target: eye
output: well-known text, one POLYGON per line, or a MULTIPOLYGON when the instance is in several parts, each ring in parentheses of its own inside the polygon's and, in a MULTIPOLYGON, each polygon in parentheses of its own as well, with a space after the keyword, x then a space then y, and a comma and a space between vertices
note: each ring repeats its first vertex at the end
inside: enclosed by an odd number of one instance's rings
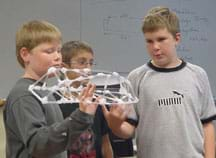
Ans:
POLYGON ((150 43, 148 44, 153 43, 153 41, 148 39, 147 38, 146 43, 150 43))
POLYGON ((61 53, 61 48, 58 48, 57 51, 59 53, 61 53))
POLYGON ((86 63, 86 61, 82 60, 80 61, 78 61, 80 65, 85 65, 86 63))
POLYGON ((157 39, 159 40, 157 41, 161 42, 167 39, 165 37, 161 37, 157 39))
POLYGON ((45 49, 42 51, 48 54, 50 54, 56 51, 55 50, 54 48, 47 48, 49 49, 45 49))
POLYGON ((91 60, 89 63, 91 66, 96 65, 94 61, 95 60, 91 60))

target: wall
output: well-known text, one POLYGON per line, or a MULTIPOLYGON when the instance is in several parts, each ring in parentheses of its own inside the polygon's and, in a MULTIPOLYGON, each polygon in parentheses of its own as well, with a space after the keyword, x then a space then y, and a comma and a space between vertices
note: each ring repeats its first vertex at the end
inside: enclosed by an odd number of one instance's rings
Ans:
POLYGON ((94 46, 96 54, 96 59, 98 59, 98 67, 108 70, 121 72, 125 74, 134 68, 141 65, 149 60, 149 58, 146 52, 145 48, 143 35, 141 31, 142 20, 148 9, 154 6, 161 5, 167 6, 174 10, 180 18, 182 38, 181 44, 178 48, 179 56, 188 61, 201 66, 207 71, 214 95, 216 96, 216 66, 215 62, 216 56, 215 50, 216 42, 216 30, 215 32, 216 24, 216 12, 215 8, 216 4, 216 0, 152 0, 150 1, 142 0, 89 0, 81 0, 81 39, 88 41, 94 46))
POLYGON ((15 34, 17 30, 24 22, 35 19, 46 20, 54 24, 59 27, 63 34, 64 40, 75 39, 80 39, 80 0, 19 0, 0 0, 0 19, 1 23, 0 30, 0 46, 1 50, 0 57, 0 75, 1 73, 0 80, 0 98, 5 98, 17 79, 23 74, 22 70, 16 60, 15 51, 15 34))
POLYGON ((18 27, 24 22, 31 19, 44 19, 53 23, 59 27, 63 33, 64 41, 81 39, 90 43, 93 47, 95 51, 97 64, 96 69, 104 69, 110 71, 116 71, 126 75, 131 70, 149 60, 149 58, 145 50, 144 40, 141 29, 142 18, 150 7, 158 5, 164 5, 169 7, 176 12, 180 18, 182 31, 182 40, 181 44, 178 48, 179 55, 186 60, 202 66, 207 71, 214 96, 216 96, 216 72, 215 63, 216 55, 215 51, 216 41, 216 12, 215 8, 216 4, 216 0, 153 0, 149 1, 143 0, 63 0, 39 0, 35 1, 31 0, 21 0, 17 1, 11 0, 4 1, 0 0, 0 18, 1 22, 0 35, 0 46, 1 50, 0 57, 0 71, 1 75, 0 90, 0 97, 6 97, 13 84, 22 73, 22 71, 15 58, 15 33, 18 27))

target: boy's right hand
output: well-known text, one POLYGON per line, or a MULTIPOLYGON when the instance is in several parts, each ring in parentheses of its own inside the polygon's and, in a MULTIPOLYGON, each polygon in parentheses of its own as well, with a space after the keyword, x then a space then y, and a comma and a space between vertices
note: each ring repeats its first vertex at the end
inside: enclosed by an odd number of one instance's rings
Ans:
POLYGON ((94 93, 96 86, 93 84, 88 84, 87 87, 84 88, 79 97, 80 103, 79 102, 79 107, 80 111, 93 115, 95 114, 99 101, 99 100, 97 97, 95 100, 93 93, 94 95, 94 93))

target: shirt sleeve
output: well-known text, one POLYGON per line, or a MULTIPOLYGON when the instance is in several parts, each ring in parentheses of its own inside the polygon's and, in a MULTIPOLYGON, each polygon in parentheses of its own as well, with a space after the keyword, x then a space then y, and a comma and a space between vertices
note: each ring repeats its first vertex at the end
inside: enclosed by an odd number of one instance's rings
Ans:
POLYGON ((207 74, 206 73, 202 68, 199 74, 201 76, 198 76, 200 80, 201 88, 201 97, 202 109, 200 118, 201 118, 202 123, 207 123, 215 119, 216 119, 216 108, 214 104, 214 101, 210 86, 210 85, 207 74))
POLYGON ((48 111, 43 111, 39 102, 32 96, 27 96, 20 98, 13 104, 12 109, 12 117, 14 117, 15 123, 14 125, 17 126, 18 131, 17 136, 18 134, 21 140, 28 149, 30 154, 33 156, 42 157, 47 157, 58 154, 58 153, 62 152, 71 146, 72 142, 85 130, 93 123, 93 116, 82 112, 78 110, 74 111, 67 119, 63 120, 56 121, 52 123, 48 122, 53 118, 46 118, 48 111))

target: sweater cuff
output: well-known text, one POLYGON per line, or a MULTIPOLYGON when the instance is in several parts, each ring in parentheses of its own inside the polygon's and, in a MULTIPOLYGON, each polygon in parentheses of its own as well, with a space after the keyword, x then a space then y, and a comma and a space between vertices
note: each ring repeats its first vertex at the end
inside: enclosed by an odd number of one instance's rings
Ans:
POLYGON ((75 120, 81 123, 88 124, 93 124, 94 120, 94 115, 89 115, 91 114, 85 113, 83 112, 78 109, 77 109, 70 115, 69 119, 75 120))

